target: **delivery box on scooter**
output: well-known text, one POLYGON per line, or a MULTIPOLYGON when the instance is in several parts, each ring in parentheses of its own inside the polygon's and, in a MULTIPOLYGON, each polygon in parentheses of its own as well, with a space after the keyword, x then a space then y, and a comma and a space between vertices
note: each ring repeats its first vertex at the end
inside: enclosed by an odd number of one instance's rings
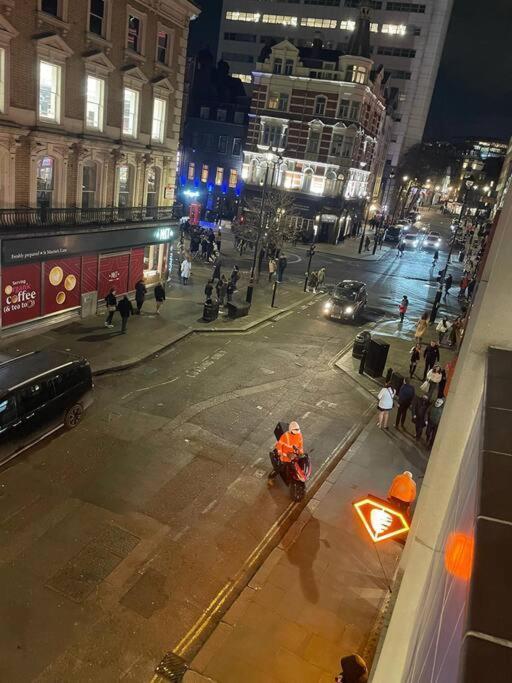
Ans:
POLYGON ((289 428, 289 423, 283 421, 279 421, 281 422, 278 422, 274 430, 274 434, 277 442, 279 440, 283 434, 287 432, 289 428))

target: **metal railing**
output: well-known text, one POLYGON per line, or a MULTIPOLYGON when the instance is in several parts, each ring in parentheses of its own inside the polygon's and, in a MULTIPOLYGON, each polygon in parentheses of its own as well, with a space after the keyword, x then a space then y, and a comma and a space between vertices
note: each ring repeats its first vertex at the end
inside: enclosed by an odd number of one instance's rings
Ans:
POLYGON ((178 220, 181 214, 179 205, 169 206, 117 207, 79 208, 75 207, 55 208, 42 207, 38 208, 7 208, 0 209, 0 229, 21 228, 68 227, 79 226, 101 226, 124 222, 129 223, 155 220, 160 221, 178 220))

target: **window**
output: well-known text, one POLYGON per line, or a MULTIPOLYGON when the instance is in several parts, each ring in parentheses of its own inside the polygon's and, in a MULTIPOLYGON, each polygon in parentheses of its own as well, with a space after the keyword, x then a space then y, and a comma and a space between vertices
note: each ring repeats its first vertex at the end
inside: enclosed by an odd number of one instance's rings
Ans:
POLYGON ((160 182, 160 168, 153 166, 148 169, 147 176, 146 208, 156 207, 158 203, 159 188, 160 182))
POLYGON ((241 80, 244 83, 251 83, 252 81, 252 75, 250 74, 233 73, 232 76, 233 78, 237 78, 241 80))
POLYGON ((226 119, 227 113, 225 109, 218 109, 217 112, 217 121, 221 121, 222 122, 226 121, 226 119))
POLYGON ((59 0, 41 0, 41 10, 46 13, 54 16, 59 18, 59 0))
MULTIPOLYGON (((367 4, 373 9, 381 9, 382 7, 382 2, 379 0, 367 0, 367 4)), ((345 0, 345 6, 348 7, 359 8, 360 4, 360 0, 345 0)))
POLYGON ((349 80, 356 83, 364 84, 366 82, 367 68, 362 66, 357 65, 353 65, 348 67, 347 75, 349 80))
POLYGON ((416 54, 416 50, 407 48, 390 47, 384 46, 380 46, 377 50, 378 55, 382 55, 395 56, 400 57, 415 58, 416 54))
POLYGON ((234 138, 233 141, 232 155, 235 156, 240 156, 241 154, 241 139, 239 138, 234 138))
POLYGON ((56 123, 60 123, 61 76, 61 66, 40 60, 39 71, 39 117, 56 123))
POLYGON ((188 165, 188 172, 187 177, 190 181, 194 180, 195 174, 195 164, 194 162, 190 162, 188 165))
POLYGON ((286 59, 285 62, 285 67, 284 71, 285 75, 292 75, 293 73, 294 64, 294 60, 290 59, 286 59))
POLYGON ((292 26, 297 26, 297 17, 286 15, 263 14, 262 19, 262 23, 277 24, 281 24, 285 26, 289 25, 292 26))
POLYGON ((236 169, 230 169, 229 176, 229 183, 228 183, 230 188, 236 188, 238 177, 238 173, 236 169))
POLYGON ((3 431, 10 423, 16 419, 17 415, 16 403, 14 396, 10 396, 0 402, 0 431, 3 431))
POLYGON ((344 138, 344 135, 339 133, 333 133, 330 151, 330 155, 337 157, 341 156, 341 152, 344 138))
POLYGON ((353 31, 355 30, 356 22, 352 20, 343 20, 345 21, 340 21, 340 29, 342 30, 353 31))
POLYGON ((208 107, 203 106, 201 107, 200 108, 200 118, 203 119, 209 119, 210 113, 210 108, 208 107))
POLYGON ((412 13, 425 13, 426 9, 426 5, 407 2, 386 2, 386 9, 392 11, 402 11, 412 13))
POLYGON ((88 75, 86 81, 86 128, 101 131, 103 130, 104 112, 104 80, 93 76, 88 75))
POLYGON ((386 33, 392 35, 402 35, 402 36, 406 34, 406 25, 383 24, 381 28, 381 33, 386 33))
POLYGON ((289 96, 288 93, 283 93, 271 92, 269 96, 268 104, 268 108, 281 111, 287 111, 288 109, 289 96))
POLYGON ((399 70, 385 70, 385 75, 392 79, 409 80, 411 79, 411 72, 407 71, 399 70))
POLYGON ((215 181, 215 185, 219 186, 221 185, 223 181, 223 176, 224 170, 221 166, 216 168, 215 181))
POLYGON ((37 204, 38 208, 45 207, 51 208, 53 203, 53 193, 55 185, 54 170, 55 160, 51 157, 42 157, 37 164, 37 204))
POLYGON ((314 108, 314 114, 317 115, 324 115, 325 113, 327 100, 325 96, 321 96, 316 98, 314 108))
POLYGON ((97 178, 96 164, 92 163, 87 163, 83 165, 82 178, 82 208, 85 209, 94 208, 96 204, 97 178))
POLYGON ((318 153, 321 138, 322 130, 320 127, 310 127, 306 148, 306 152, 312 154, 318 153))
POLYGON ((5 61, 6 55, 5 48, 0 48, 0 112, 4 113, 6 110, 6 101, 5 78, 5 61))
POLYGON ((337 26, 337 21, 334 19, 325 19, 310 17, 301 18, 300 22, 301 26, 305 26, 319 28, 328 28, 335 29, 337 26))
POLYGON ((21 388, 18 392, 18 403, 21 414, 25 414, 33 411, 41 407, 43 404, 51 399, 53 395, 51 381, 47 379, 48 380, 41 380, 36 383, 21 388))
POLYGON ((222 60, 230 62, 235 62, 254 63, 254 56, 242 53, 230 52, 222 52, 222 60))
POLYGON ((52 377, 52 382, 56 397, 57 396, 61 395, 75 388, 80 381, 86 377, 81 378, 76 368, 72 369, 62 369, 59 374, 52 377))
POLYGON ((244 112, 239 111, 235 111, 234 114, 234 123, 243 124, 245 119, 245 117, 244 112))
POLYGON ((218 152, 224 155, 227 151, 227 144, 228 140, 227 136, 221 135, 218 140, 218 152))
POLYGON ((336 180, 337 182, 336 173, 332 170, 328 170, 325 177, 325 182, 324 191, 327 196, 334 196, 336 192, 336 180))
POLYGON ((352 156, 353 144, 353 139, 349 138, 344 138, 341 148, 341 157, 344 158, 349 158, 352 156))
POLYGON ((123 134, 133 137, 137 137, 138 113, 138 107, 139 95, 138 91, 128 88, 124 88, 123 115, 123 134))
POLYGON ((257 13, 251 13, 232 11, 226 11, 226 19, 231 20, 249 22, 259 22, 261 14, 257 13))
POLYGON ((246 33, 224 32, 224 40, 228 40, 244 42, 256 42, 257 36, 253 33, 246 33))
POLYGON ((159 30, 157 34, 156 61, 161 64, 167 65, 169 61, 169 52, 170 38, 169 33, 163 30, 159 30))
POLYGON ((105 37, 106 32, 106 28, 105 24, 106 20, 106 13, 105 0, 90 0, 89 27, 90 32, 100 36, 105 37))
POLYGON ((350 110, 350 113, 349 118, 353 121, 358 121, 359 119, 360 114, 361 104, 360 102, 352 102, 350 110))
POLYGON ((142 19, 138 16, 129 13, 128 20, 128 28, 127 47, 137 53, 142 53, 142 19))
POLYGON ((282 72, 282 59, 280 58, 275 58, 274 60, 273 69, 273 73, 276 74, 281 74, 282 72))
POLYGON ((348 118, 349 109, 350 101, 346 99, 341 99, 338 114, 338 118, 344 119, 348 118))
POLYGON ((131 201, 132 179, 132 167, 126 164, 120 166, 118 171, 119 175, 118 207, 126 207, 130 206, 131 201))
POLYGON ((309 168, 304 171, 303 176, 302 186, 302 190, 306 192, 310 191, 313 177, 313 170, 309 168))
POLYGON ((201 182, 206 183, 208 182, 208 177, 209 169, 208 165, 204 164, 202 165, 201 176, 201 182))
POLYGON ((154 97, 153 104, 153 109, 152 132, 151 136, 153 141, 163 143, 165 139, 166 106, 168 104, 164 98, 154 97))
POLYGON ((268 147, 281 147, 282 143, 283 133, 282 127, 280 124, 276 124, 264 123, 262 129, 261 140, 261 144, 268 147))

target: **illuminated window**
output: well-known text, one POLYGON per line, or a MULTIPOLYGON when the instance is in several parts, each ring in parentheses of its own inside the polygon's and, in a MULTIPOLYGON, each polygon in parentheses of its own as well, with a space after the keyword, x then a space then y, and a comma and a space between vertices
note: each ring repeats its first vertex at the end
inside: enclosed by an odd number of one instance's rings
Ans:
POLYGON ((236 169, 230 169, 229 178, 229 187, 231 188, 235 188, 237 184, 238 177, 238 173, 236 169))
POLYGON ((123 134, 133 137, 137 137, 138 115, 139 93, 135 90, 128 88, 124 88, 123 111, 123 134))
POLYGON ((133 176, 132 167, 129 165, 125 164, 119 167, 118 172, 119 187, 118 192, 118 207, 125 207, 130 206, 133 182, 133 176))
POLYGON ((128 17, 126 44, 127 48, 128 48, 139 54, 144 54, 144 14, 139 14, 133 10, 130 10, 128 17))
POLYGON ((297 26, 297 17, 287 15, 283 15, 263 14, 262 20, 261 18, 262 23, 277 24, 297 26))
POLYGON ((208 182, 208 177, 209 169, 208 165, 204 164, 202 165, 201 176, 201 182, 206 183, 208 182))
POLYGON ((86 82, 86 126, 88 129, 102 131, 103 129, 104 113, 104 80, 93 76, 88 75, 86 82))
POLYGON ((252 78, 251 74, 245 74, 236 73, 232 74, 233 79, 234 78, 238 78, 244 83, 250 83, 252 82, 252 78))
POLYGON ((195 164, 194 162, 190 162, 188 165, 188 172, 187 177, 190 181, 194 180, 195 174, 195 164))
POLYGON ((258 13, 251 13, 232 11, 226 11, 226 19, 231 20, 237 21, 254 22, 259 22, 261 15, 258 13))
POLYGON ((157 34, 156 55, 156 61, 161 64, 167 65, 169 61, 169 50, 170 40, 169 33, 164 30, 159 30, 157 34))
POLYGON ((153 101, 153 109, 152 132, 152 140, 160 143, 164 143, 165 135, 166 111, 167 102, 164 98, 155 97, 153 101))
MULTIPOLYGON (((328 28, 335 29, 337 26, 337 21, 334 19, 326 19, 310 17, 301 18, 300 26, 305 26, 319 28, 328 28)), ((355 22, 350 22, 353 23, 355 27, 355 22)))
POLYGON ((378 32, 379 28, 379 27, 378 23, 370 23, 370 31, 373 32, 378 32))
POLYGON ((340 29, 344 30, 353 31, 355 30, 356 22, 352 20, 346 20, 340 22, 340 29))
POLYGON ((282 111, 287 111, 288 107, 289 97, 288 93, 281 93, 271 92, 269 96, 268 103, 268 108, 277 110, 282 111))
POLYGON ((363 84, 366 82, 367 69, 363 66, 353 65, 351 68, 350 80, 353 82, 363 84))
POLYGON ((61 96, 61 78, 62 70, 61 66, 47 62, 41 61, 39 67, 39 117, 59 124, 60 120, 61 96))
POLYGON ((220 185, 222 184, 223 180, 224 169, 222 167, 218 167, 216 168, 215 181, 215 185, 221 186, 220 185))
POLYGON ((54 177, 54 170, 55 162, 52 157, 42 157, 37 164, 37 207, 45 206, 51 208, 52 206, 53 194, 55 186, 54 177))
POLYGON ((386 33, 392 35, 402 35, 400 36, 406 35, 406 25, 383 24, 381 28, 381 33, 386 33))

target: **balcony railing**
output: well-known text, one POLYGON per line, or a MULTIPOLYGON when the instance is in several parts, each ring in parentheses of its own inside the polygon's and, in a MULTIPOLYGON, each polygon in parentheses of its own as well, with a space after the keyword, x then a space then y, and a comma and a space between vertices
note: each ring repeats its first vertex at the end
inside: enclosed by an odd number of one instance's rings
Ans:
POLYGON ((22 208, 0 209, 0 230, 16 228, 34 228, 88 226, 104 226, 119 223, 136 223, 155 220, 160 221, 178 220, 181 214, 180 205, 168 206, 124 207, 76 208, 71 207, 63 208, 22 208))

